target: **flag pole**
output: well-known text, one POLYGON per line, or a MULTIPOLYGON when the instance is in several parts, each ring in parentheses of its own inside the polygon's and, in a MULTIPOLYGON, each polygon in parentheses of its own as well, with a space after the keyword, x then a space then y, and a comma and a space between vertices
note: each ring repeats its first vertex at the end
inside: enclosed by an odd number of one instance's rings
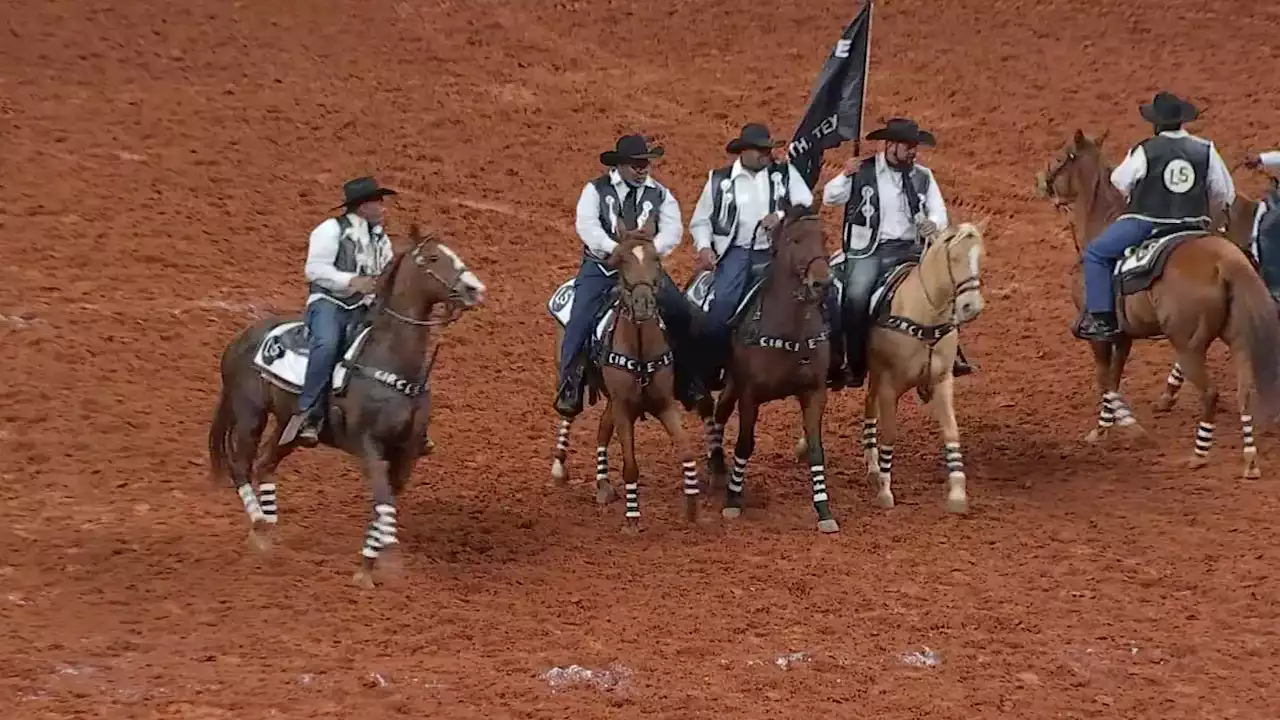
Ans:
POLYGON ((854 144, 853 153, 854 157, 859 157, 861 153, 861 142, 863 135, 863 126, 865 118, 865 108, 867 92, 870 76, 870 67, 871 43, 874 15, 873 0, 863 0, 863 4, 867 9, 868 13, 867 24, 867 38, 864 65, 864 77, 861 90, 861 100, 859 106, 859 131, 858 136, 854 138, 854 144))

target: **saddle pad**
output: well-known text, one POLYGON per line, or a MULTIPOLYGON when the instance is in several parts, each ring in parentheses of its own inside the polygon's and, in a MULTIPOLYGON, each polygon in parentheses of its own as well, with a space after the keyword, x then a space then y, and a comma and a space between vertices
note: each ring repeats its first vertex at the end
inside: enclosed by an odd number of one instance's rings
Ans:
POLYGON ((1153 282, 1161 276, 1166 263, 1175 248, 1189 239, 1206 235, 1205 231, 1197 229, 1177 232, 1146 241, 1129 252, 1120 262, 1116 263, 1113 273, 1113 278, 1119 289, 1119 295, 1129 295, 1147 290, 1153 282))
MULTIPOLYGON (((869 309, 869 317, 877 317, 885 304, 893 298, 890 289, 894 288, 916 263, 908 262, 898 266, 881 278, 877 283, 870 298, 869 309)), ((844 250, 839 250, 831 256, 829 263, 833 270, 833 284, 835 285, 839 306, 843 306, 844 286, 842 279, 848 258, 844 250)))
MULTIPOLYGON (((708 312, 714 298, 713 281, 714 275, 712 271, 702 271, 692 281, 683 293, 687 299, 704 313, 708 312)), ((764 282, 763 274, 759 274, 750 284, 731 316, 730 323, 735 322, 758 293, 764 282)))
MULTIPOLYGON (((288 348, 281 340, 281 336, 305 327, 302 321, 291 321, 279 325, 269 331, 260 344, 254 356, 254 363, 268 381, 294 394, 300 394, 305 378, 308 356, 288 348)), ((336 364, 331 380, 333 391, 338 392, 344 387, 348 377, 347 363, 352 361, 367 338, 370 327, 365 327, 347 348, 342 361, 336 364)))

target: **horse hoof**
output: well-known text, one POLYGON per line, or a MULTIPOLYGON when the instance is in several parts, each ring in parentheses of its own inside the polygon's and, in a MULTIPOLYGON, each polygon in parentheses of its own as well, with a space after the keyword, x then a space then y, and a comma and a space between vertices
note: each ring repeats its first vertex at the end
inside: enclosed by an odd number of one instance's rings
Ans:
POLYGON ((1175 403, 1175 398, 1166 394, 1160 396, 1153 404, 1153 410, 1158 413, 1167 413, 1172 409, 1175 403))
POLYGON ((838 533, 839 531, 839 525, 835 519, 827 519, 818 521, 818 531, 825 534, 838 533))
POLYGON ((268 522, 264 519, 256 519, 252 523, 246 539, 247 543, 252 550, 258 553, 267 553, 272 549, 273 545, 274 524, 268 522))
POLYGON ((808 447, 807 438, 801 437, 797 442, 795 446, 795 454, 798 461, 805 462, 808 456, 808 447))
POLYGON ((1134 437, 1146 437, 1147 433, 1145 429, 1134 417, 1130 416, 1122 423, 1118 422, 1117 426, 1127 434, 1134 437))
POLYGON ((1206 467, 1209 463, 1207 456, 1193 455, 1188 461, 1188 467, 1194 470, 1206 467))
POLYGON ((697 523, 698 518, 698 511, 699 497, 696 495, 685 495, 684 511, 685 521, 691 524, 697 523))
POLYGON ((894 497, 890 491, 885 490, 878 493, 875 500, 875 504, 879 507, 885 509, 890 509, 894 507, 894 497))
POLYGON ((1257 479, 1261 478, 1261 474, 1260 469, 1254 466, 1247 466, 1242 474, 1245 479, 1257 479))
POLYGON ((567 470, 561 460, 557 459, 553 461, 551 473, 552 480, 556 483, 561 485, 565 484, 568 478, 567 470))
POLYGON ((617 500, 617 494, 613 487, 607 484, 602 487, 597 487, 595 500, 598 505, 607 505, 617 500))
POLYGON ((359 568, 353 575, 351 580, 352 584, 362 589, 369 590, 373 590, 376 586, 373 578, 370 572, 363 568, 359 568))
POLYGON ((868 469, 864 479, 866 483, 872 490, 878 490, 880 474, 878 470, 868 469))
POLYGON ((640 528, 638 520, 627 519, 619 531, 624 535, 631 536, 638 536, 640 533, 640 528))
POLYGON ((956 498, 948 498, 946 505, 948 512, 955 514, 968 514, 969 508, 967 498, 961 497, 956 498))
POLYGON ((735 507, 724 507, 721 512, 723 519, 736 519, 740 517, 742 513, 741 508, 735 507))
POLYGON ((398 577, 403 574, 404 566, 403 556, 401 554, 399 542, 383 548, 380 552, 376 564, 376 568, 384 579, 398 577))
POLYGON ((1095 427, 1084 438, 1085 442, 1092 443, 1096 443, 1105 438, 1107 432, 1101 428, 1095 427))

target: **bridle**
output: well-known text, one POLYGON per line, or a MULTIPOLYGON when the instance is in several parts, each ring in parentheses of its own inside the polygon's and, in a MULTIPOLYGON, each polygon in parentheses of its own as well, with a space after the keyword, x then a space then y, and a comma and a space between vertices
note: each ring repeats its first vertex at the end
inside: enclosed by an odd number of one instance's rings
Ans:
MULTIPOLYGON (((818 262, 828 262, 828 258, 824 252, 810 258, 802 264, 798 263, 795 266, 797 283, 793 295, 795 300, 802 303, 822 299, 822 294, 818 294, 813 297, 808 296, 807 285, 804 281, 812 266, 818 262)), ((802 222, 819 222, 819 218, 814 215, 807 215, 791 221, 792 225, 802 222)), ((774 230, 780 237, 784 228, 784 224, 780 223, 774 230)), ((775 237, 772 246, 776 257, 778 245, 778 237, 775 237)))
POLYGON ((1044 176, 1044 192, 1059 212, 1065 212, 1069 207, 1070 203, 1058 196, 1054 188, 1057 178, 1078 158, 1075 149, 1069 149, 1058 161, 1049 167, 1044 176))
MULTIPOLYGON (((981 290, 981 281, 977 272, 973 273, 957 284, 953 265, 950 255, 950 246, 956 236, 952 235, 943 241, 942 253, 947 269, 949 283, 952 290, 951 296, 944 304, 935 302, 929 293, 928 286, 923 277, 923 272, 921 272, 921 288, 926 300, 933 309, 944 307, 949 309, 949 319, 954 320, 956 313, 955 305, 960 295, 967 292, 981 290)), ((925 252, 927 253, 932 244, 931 242, 926 248, 925 252)), ((923 258, 920 269, 923 270, 923 258)))
MULTIPOLYGON (((450 291, 446 300, 450 309, 447 317, 436 319, 417 319, 393 310, 385 300, 380 304, 379 311, 384 312, 400 322, 421 327, 432 327, 451 324, 459 318, 462 312, 463 298, 462 289, 464 285, 463 277, 467 271, 466 267, 460 263, 454 264, 454 276, 448 281, 428 265, 421 252, 427 243, 432 242, 433 238, 423 238, 417 245, 407 252, 408 256, 422 273, 450 291)), ((388 285, 394 283, 394 278, 388 278, 388 285)))

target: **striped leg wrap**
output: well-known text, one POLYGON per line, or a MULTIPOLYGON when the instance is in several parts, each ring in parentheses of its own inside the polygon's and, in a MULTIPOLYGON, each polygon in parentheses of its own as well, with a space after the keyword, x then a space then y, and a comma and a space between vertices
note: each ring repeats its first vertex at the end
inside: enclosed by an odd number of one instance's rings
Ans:
POLYGON ((1168 376, 1166 382, 1171 392, 1176 392, 1181 388, 1185 381, 1185 377, 1179 364, 1174 363, 1168 376))
POLYGON ((1195 446, 1194 452, 1197 456, 1204 457, 1208 454, 1212 444, 1215 424, 1201 421, 1198 425, 1196 433, 1195 446))
POLYGON ((556 451, 563 453, 568 449, 571 421, 565 418, 561 418, 557 434, 556 451))
POLYGON ((278 520, 278 511, 276 489, 275 483, 261 483, 259 489, 261 508, 267 522, 274 525, 278 520))
POLYGON ((397 543, 397 523, 396 508, 388 504, 380 504, 375 506, 376 517, 369 525, 361 553, 365 558, 376 559, 382 549, 397 543))
POLYGON ((820 464, 810 466, 812 484, 813 502, 815 504, 827 502, 829 498, 827 492, 825 481, 825 466, 820 464))
POLYGON ((878 420, 875 418, 864 418, 864 424, 862 442, 864 451, 869 451, 875 449, 877 440, 878 428, 878 420))
POLYGON ((1115 423, 1117 412, 1121 406, 1120 395, 1116 392, 1109 391, 1104 393, 1099 412, 1098 425, 1101 428, 1111 428, 1115 423))
POLYGON ((705 433, 708 453, 718 450, 723 451, 724 426, 716 423, 711 419, 706 419, 704 422, 705 433))
POLYGON ((265 514, 255 494, 251 483, 247 482, 237 488, 238 493, 241 497, 244 508, 252 521, 256 521, 265 519, 265 514))
POLYGON ((880 474, 885 475, 891 474, 893 461, 893 446, 883 445, 879 449, 879 470, 880 474))
POLYGON ((739 457, 735 452, 733 460, 733 466, 731 470, 728 486, 729 493, 739 494, 743 491, 745 471, 748 461, 749 460, 739 457))
POLYGON ((683 476, 684 482, 684 494, 687 496, 693 496, 701 494, 698 482, 696 462, 691 460, 682 463, 683 476))
POLYGON ((603 482, 607 482, 608 476, 608 448, 605 446, 598 446, 596 450, 596 477, 597 483, 603 482))
POLYGON ((1243 438, 1243 452, 1247 454, 1256 453, 1256 449, 1254 437, 1253 416, 1248 414, 1241 414, 1240 418, 1242 426, 1243 438))
POLYGON ((628 519, 639 519, 640 515, 638 495, 638 482, 625 483, 625 517, 628 519))
POLYGON ((963 459, 959 442, 948 442, 944 444, 944 459, 948 473, 964 473, 964 468, 963 459))

